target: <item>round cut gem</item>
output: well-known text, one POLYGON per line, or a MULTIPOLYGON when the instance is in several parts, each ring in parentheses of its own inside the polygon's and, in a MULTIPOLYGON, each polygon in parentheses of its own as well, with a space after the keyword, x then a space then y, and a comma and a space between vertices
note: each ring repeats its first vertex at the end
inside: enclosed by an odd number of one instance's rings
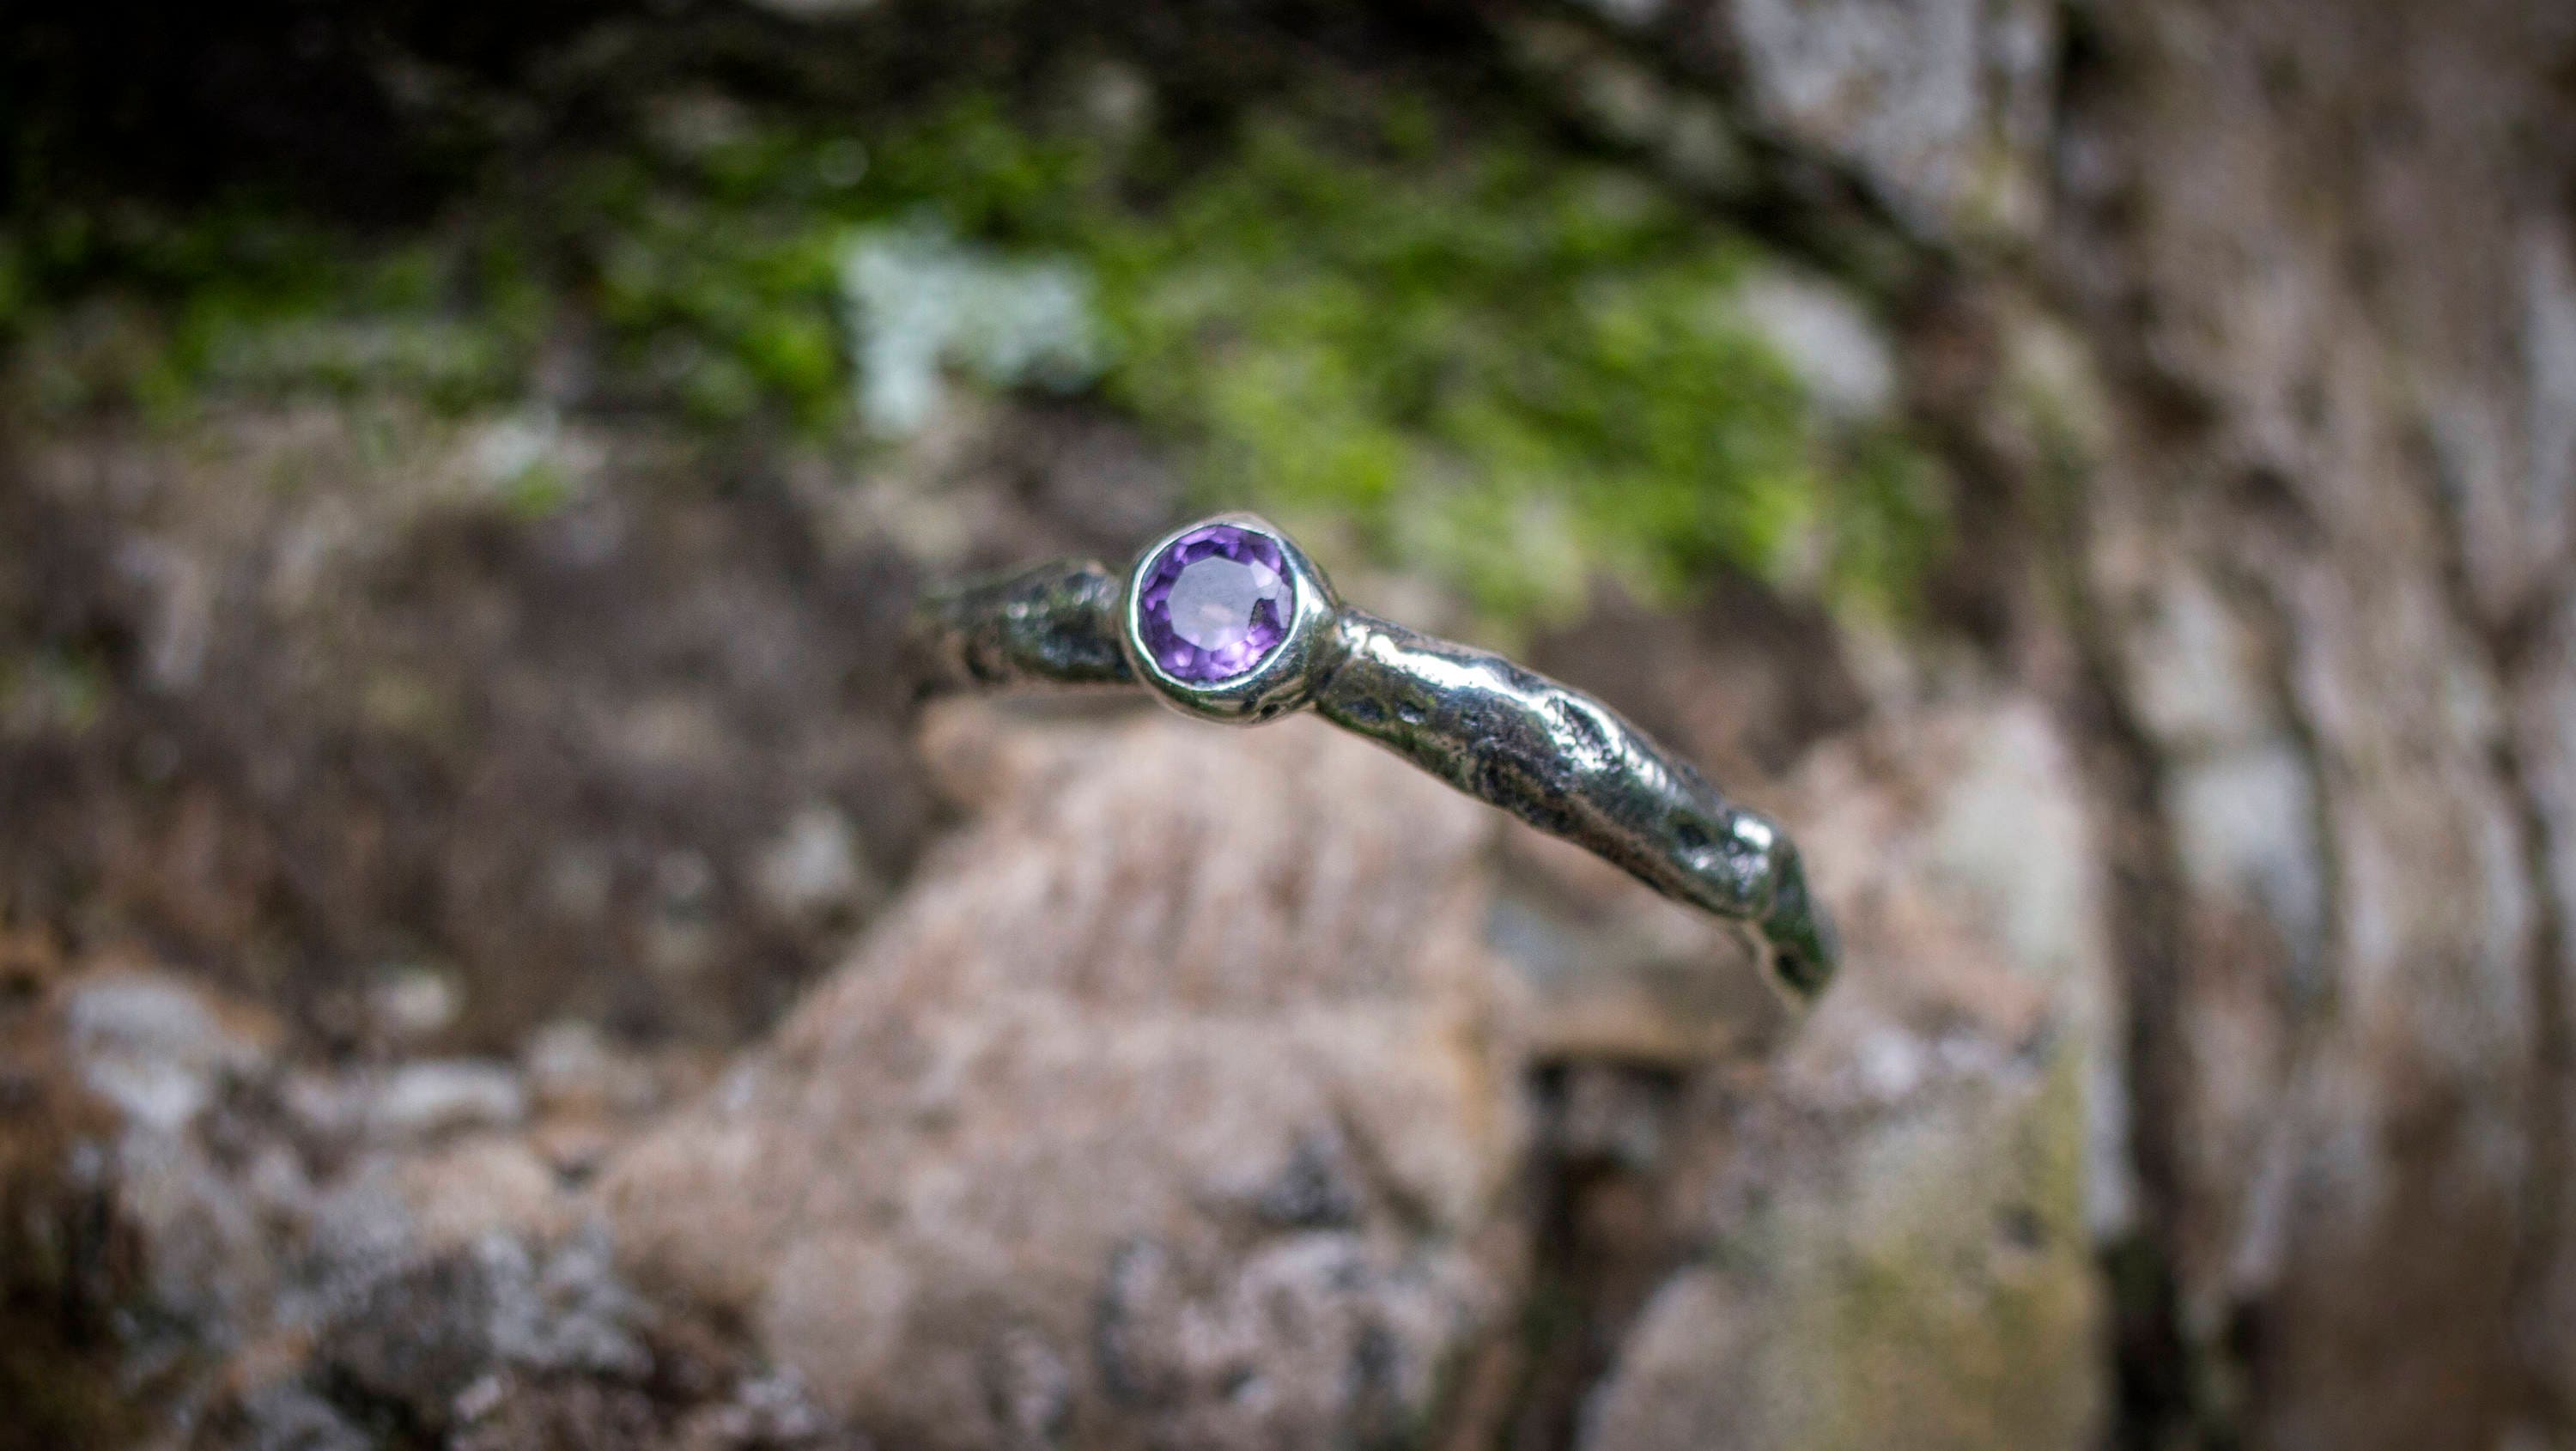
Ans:
POLYGON ((1285 639, 1294 608, 1294 595, 1278 540, 1263 532, 1225 524, 1210 524, 1181 534, 1148 563, 1138 598, 1141 641, 1165 675, 1193 684, 1218 684, 1256 669, 1285 639))

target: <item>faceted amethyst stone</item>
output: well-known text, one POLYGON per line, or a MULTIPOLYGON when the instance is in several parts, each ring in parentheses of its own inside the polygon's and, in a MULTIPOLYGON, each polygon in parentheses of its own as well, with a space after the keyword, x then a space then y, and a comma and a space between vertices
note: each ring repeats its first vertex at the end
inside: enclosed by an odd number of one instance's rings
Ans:
POLYGON ((1265 533, 1226 524, 1210 524, 1182 534, 1146 565, 1139 601, 1141 640, 1163 672, 1181 681, 1204 685, 1222 683, 1254 669, 1280 645, 1293 614, 1294 598, 1279 542, 1265 533))

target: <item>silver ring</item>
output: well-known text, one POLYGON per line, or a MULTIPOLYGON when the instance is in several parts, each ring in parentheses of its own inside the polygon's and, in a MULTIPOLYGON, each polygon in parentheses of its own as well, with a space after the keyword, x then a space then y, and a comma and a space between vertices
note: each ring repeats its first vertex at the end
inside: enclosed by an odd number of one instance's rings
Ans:
POLYGON ((1490 653, 1427 636, 1343 605, 1320 570, 1276 527, 1253 515, 1231 512, 1181 527, 1154 542, 1121 577, 1096 561, 1065 561, 933 592, 915 610, 910 648, 929 691, 1044 684, 1148 685, 1159 699, 1192 716, 1238 724, 1263 723, 1306 708, 1397 752, 1462 790, 1594 852, 1670 897, 1752 927, 1778 983, 1802 1001, 1820 993, 1836 970, 1835 937, 1786 834, 1765 816, 1736 807, 1697 773, 1600 702, 1490 653))

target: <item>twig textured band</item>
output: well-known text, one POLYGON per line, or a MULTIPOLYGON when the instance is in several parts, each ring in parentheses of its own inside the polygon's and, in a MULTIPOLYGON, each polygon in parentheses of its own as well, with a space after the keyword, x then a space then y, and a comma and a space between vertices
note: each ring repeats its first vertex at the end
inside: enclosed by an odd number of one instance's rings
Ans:
POLYGON ((1146 684, 1165 702, 1199 717, 1250 725, 1308 708, 1405 756, 1464 791, 1591 850, 1671 897, 1751 926, 1764 943, 1777 981, 1799 998, 1811 998, 1828 983, 1835 967, 1834 939, 1822 907, 1811 898, 1796 849, 1774 822, 1731 804, 1701 776, 1598 701, 1490 653, 1423 635, 1340 604, 1324 576, 1281 531, 1252 515, 1231 514, 1193 524, 1158 540, 1122 578, 1094 561, 1061 562, 928 595, 915 615, 912 647, 933 690, 1046 684, 1146 684))

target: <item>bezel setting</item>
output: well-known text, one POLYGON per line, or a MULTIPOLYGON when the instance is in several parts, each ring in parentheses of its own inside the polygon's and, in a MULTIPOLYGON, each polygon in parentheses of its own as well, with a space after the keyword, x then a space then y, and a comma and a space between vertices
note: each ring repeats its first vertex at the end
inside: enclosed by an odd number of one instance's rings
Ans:
POLYGON ((1158 699, 1195 718, 1253 725, 1293 712, 1308 702, 1317 665, 1329 655, 1340 605, 1326 577, 1282 530, 1255 514, 1232 512, 1194 520, 1161 536, 1139 554, 1127 573, 1120 644, 1137 677, 1151 685, 1158 699), (1282 637, 1258 662, 1241 673, 1216 682, 1193 682, 1166 671, 1145 642, 1143 594, 1154 563, 1186 536, 1215 525, 1261 535, 1278 548, 1292 600, 1282 637))

